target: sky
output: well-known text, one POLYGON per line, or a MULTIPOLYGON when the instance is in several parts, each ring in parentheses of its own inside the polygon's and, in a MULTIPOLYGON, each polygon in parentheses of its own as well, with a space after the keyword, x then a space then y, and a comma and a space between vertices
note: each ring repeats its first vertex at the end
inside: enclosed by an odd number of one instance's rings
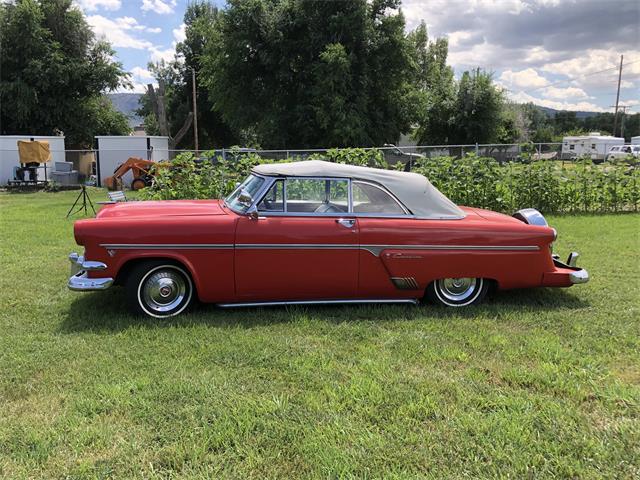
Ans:
MULTIPOLYGON (((504 88, 509 98, 519 102, 530 102, 556 109, 598 111, 614 111, 620 54, 624 55, 620 104, 628 106, 631 113, 640 111, 640 0, 403 0, 401 8, 409 31, 424 21, 431 38, 445 37, 449 38, 449 61, 458 76, 464 71, 478 67, 493 73, 495 81, 504 88)), ((141 92, 152 78, 147 68, 147 63, 172 58, 176 43, 184 38, 183 16, 188 0, 75 0, 98 36, 106 38, 116 50, 116 57, 131 74, 136 92, 141 92)), ((224 7, 224 0, 215 0, 217 5, 224 7)))

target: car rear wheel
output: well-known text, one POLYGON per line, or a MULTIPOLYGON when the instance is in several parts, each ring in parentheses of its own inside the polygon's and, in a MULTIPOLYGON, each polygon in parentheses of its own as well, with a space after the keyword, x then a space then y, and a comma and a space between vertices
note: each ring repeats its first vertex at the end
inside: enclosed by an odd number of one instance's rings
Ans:
POLYGON ((489 286, 489 282, 482 278, 446 278, 433 281, 427 288, 427 298, 432 302, 439 305, 453 307, 461 307, 480 303, 487 293, 489 286))
POLYGON ((139 264, 131 271, 126 283, 126 293, 129 306, 133 313, 146 315, 158 318, 163 318, 178 315, 187 309, 192 302, 194 289, 190 275, 179 265, 163 261, 150 261, 139 264))

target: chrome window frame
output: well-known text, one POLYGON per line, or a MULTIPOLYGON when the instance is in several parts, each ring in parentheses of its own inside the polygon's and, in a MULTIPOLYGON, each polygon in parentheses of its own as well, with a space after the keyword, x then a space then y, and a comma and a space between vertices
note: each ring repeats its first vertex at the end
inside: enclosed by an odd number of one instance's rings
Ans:
MULTIPOLYGON (((350 182, 351 192, 352 197, 353 195, 352 189, 354 183, 369 185, 373 187, 378 189, 391 198, 401 209, 404 213, 404 215, 410 215, 409 211, 395 195, 382 186, 373 182, 365 180, 354 180, 350 182)), ((372 215, 385 217, 390 216, 397 216, 403 214, 393 213, 377 213, 377 212, 372 215)), ((350 211, 353 212, 353 205, 351 205, 350 211)), ((371 215, 368 213, 364 213, 364 215, 371 215)))
POLYGON ((266 180, 262 188, 257 193, 253 205, 242 215, 247 215, 250 211, 254 210, 258 213, 260 217, 305 217, 366 218, 385 218, 412 219, 416 218, 397 197, 390 192, 383 186, 371 181, 347 178, 345 177, 320 177, 316 176, 312 177, 290 176, 269 176, 261 175, 251 172, 252 175, 258 176, 266 180), (324 213, 308 212, 291 212, 287 211, 287 180, 302 180, 339 181, 348 182, 348 212, 328 212, 324 213), (353 213, 353 192, 352 187, 354 182, 369 184, 381 190, 392 198, 402 209, 406 213, 402 214, 366 213, 353 213), (277 180, 283 180, 283 200, 284 212, 273 212, 256 209, 273 185, 277 180))
MULTIPOLYGON (((260 189, 256 192, 255 198, 259 199, 258 201, 254 200, 252 204, 244 211, 239 211, 234 208, 225 200, 235 192, 240 185, 237 187, 228 195, 223 199, 223 205, 228 208, 235 213, 239 215, 246 216, 252 209, 256 208, 259 203, 262 199, 266 193, 265 186, 269 189, 272 182, 272 177, 270 177, 250 172, 247 178, 251 175, 257 177, 261 178, 264 180, 263 184, 260 189)), ((244 183, 245 179, 240 183, 244 183)))

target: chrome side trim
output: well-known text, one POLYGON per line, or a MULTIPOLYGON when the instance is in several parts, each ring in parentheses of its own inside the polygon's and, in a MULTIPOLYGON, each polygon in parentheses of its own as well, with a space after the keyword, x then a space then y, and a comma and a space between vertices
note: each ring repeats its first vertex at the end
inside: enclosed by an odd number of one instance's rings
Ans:
POLYGON ((540 247, 533 245, 513 245, 499 246, 477 245, 416 245, 412 244, 400 245, 368 245, 346 244, 313 244, 309 243, 297 244, 283 243, 279 244, 159 244, 101 244, 100 246, 109 250, 144 249, 245 249, 359 249, 367 251, 378 257, 382 251, 387 249, 408 250, 462 250, 485 251, 538 251, 540 247))
POLYGON ((322 250, 327 249, 331 250, 338 249, 360 249, 360 246, 356 244, 286 244, 237 244, 234 246, 238 249, 315 249, 322 250))
POLYGON ((87 272, 81 272, 69 278, 68 284, 68 288, 73 291, 92 291, 109 289, 113 283, 113 278, 87 278, 87 272))
POLYGON ((413 250, 462 250, 485 251, 538 251, 540 247, 532 245, 489 246, 476 245, 361 245, 360 248, 369 252, 375 256, 380 256, 381 251, 388 249, 413 250))
POLYGON ((106 249, 111 250, 143 249, 149 250, 162 249, 234 249, 234 244, 188 244, 183 244, 100 244, 100 246, 106 249))
POLYGON ((588 282, 590 277, 587 271, 583 269, 582 269, 569 273, 569 277, 573 285, 574 284, 581 284, 586 283, 588 282))
POLYGON ((401 290, 416 290, 420 288, 417 282, 414 277, 391 277, 390 279, 396 287, 401 290))
POLYGON ((290 305, 327 305, 350 304, 411 304, 416 305, 420 302, 416 299, 350 299, 346 300, 313 300, 291 301, 276 301, 254 302, 226 303, 216 304, 220 307, 226 308, 245 307, 283 306, 290 305))

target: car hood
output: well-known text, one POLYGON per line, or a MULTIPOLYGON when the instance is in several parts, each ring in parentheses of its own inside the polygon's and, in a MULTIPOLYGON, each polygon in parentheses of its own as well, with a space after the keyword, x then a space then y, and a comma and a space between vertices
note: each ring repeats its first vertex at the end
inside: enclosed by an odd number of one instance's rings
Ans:
POLYGON ((226 214, 221 205, 220 200, 169 200, 165 201, 142 201, 122 202, 114 204, 106 205, 97 214, 96 218, 125 218, 139 217, 184 216, 219 215, 226 214))

